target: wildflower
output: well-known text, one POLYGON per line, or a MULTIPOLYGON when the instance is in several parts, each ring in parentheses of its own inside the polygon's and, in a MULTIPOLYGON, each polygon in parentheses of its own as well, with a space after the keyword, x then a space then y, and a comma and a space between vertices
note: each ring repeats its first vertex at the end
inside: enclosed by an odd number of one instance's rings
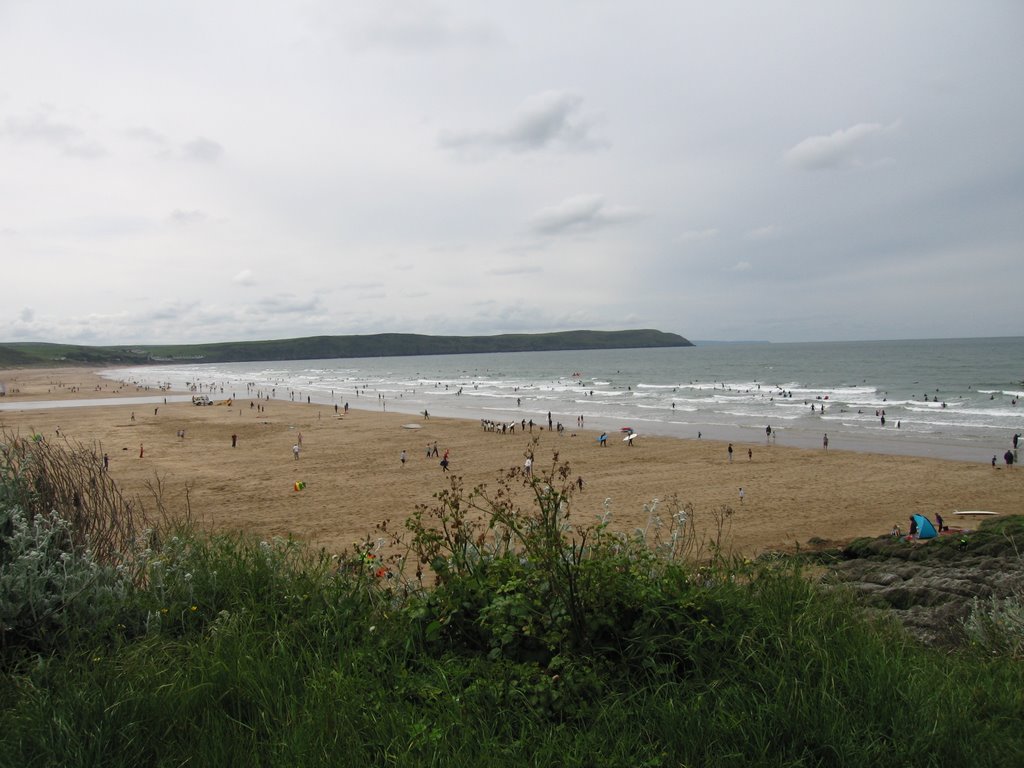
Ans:
POLYGON ((196 612, 198 608, 197 607, 196 605, 192 605, 190 609, 192 612, 196 612))

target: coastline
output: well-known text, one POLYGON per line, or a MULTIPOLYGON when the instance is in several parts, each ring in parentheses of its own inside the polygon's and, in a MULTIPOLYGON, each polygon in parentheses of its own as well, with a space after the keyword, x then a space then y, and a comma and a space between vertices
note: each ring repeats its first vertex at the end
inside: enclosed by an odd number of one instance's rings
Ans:
POLYGON ((598 429, 566 430, 563 436, 536 428, 533 435, 484 432, 478 421, 356 409, 336 415, 333 406, 276 400, 237 400, 230 406, 193 407, 188 394, 149 390, 108 380, 88 368, 4 370, 0 376, 9 386, 3 405, 82 399, 98 401, 92 406, 71 408, 49 407, 0 411, 0 426, 9 431, 97 446, 110 457, 110 472, 127 494, 146 497, 159 478, 169 510, 182 511, 187 503, 201 524, 215 530, 243 530, 260 536, 291 535, 337 553, 373 535, 377 524, 390 519, 392 529, 448 484, 435 458, 425 456, 427 443, 451 451, 451 469, 469 489, 484 482, 493 490, 498 474, 522 465, 526 452, 535 451, 537 472, 551 468, 554 451, 584 480, 584 491, 575 496, 570 520, 579 526, 594 523, 609 509, 613 528, 629 532, 650 524, 644 505, 661 498, 659 513, 667 521, 670 497, 692 505, 699 536, 714 536, 713 513, 727 505, 735 511, 728 519, 726 549, 749 557, 768 550, 803 548, 887 533, 897 521, 905 528, 910 514, 941 515, 953 526, 955 509, 988 509, 1005 514, 1018 512, 1023 470, 948 459, 766 444, 766 440, 734 440, 734 460, 729 463, 725 441, 642 435, 631 449, 610 431, 608 448, 597 447, 598 429), (291 454, 301 432, 301 459, 291 454), (403 466, 398 459, 403 449, 410 460, 403 466), (298 479, 306 483, 303 491, 293 490, 298 479))

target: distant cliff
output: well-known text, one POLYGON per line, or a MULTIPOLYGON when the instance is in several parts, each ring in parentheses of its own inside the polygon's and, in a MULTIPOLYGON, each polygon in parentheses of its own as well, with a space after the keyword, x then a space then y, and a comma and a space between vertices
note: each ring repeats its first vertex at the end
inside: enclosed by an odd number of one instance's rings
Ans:
POLYGON ((322 336, 276 340, 227 342, 207 344, 179 345, 85 346, 30 342, 0 344, 0 367, 13 367, 75 365, 137 365, 187 361, 201 363, 293 360, 368 357, 537 351, 553 351, 671 347, 686 347, 694 345, 681 335, 646 329, 619 331, 600 331, 582 330, 535 334, 506 334, 490 336, 439 336, 392 333, 368 335, 322 336))

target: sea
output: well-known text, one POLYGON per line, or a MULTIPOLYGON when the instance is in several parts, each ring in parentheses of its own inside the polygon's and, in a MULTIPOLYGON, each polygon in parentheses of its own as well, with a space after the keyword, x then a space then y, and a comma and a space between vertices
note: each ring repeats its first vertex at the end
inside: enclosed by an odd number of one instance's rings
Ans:
POLYGON ((216 398, 287 400, 333 407, 402 413, 420 421, 424 415, 510 423, 527 421, 546 428, 560 423, 568 433, 624 432, 670 437, 822 448, 827 434, 829 450, 848 450, 990 462, 995 455, 1001 465, 1015 434, 1024 433, 1024 337, 805 343, 699 343, 694 347, 357 358, 344 359, 203 364, 190 362, 100 371, 103 376, 149 387, 200 393, 216 398))

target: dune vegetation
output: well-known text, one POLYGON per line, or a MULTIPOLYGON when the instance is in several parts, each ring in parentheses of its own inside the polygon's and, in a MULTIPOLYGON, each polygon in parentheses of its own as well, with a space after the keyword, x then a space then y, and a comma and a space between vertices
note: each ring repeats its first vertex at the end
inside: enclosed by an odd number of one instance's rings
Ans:
MULTIPOLYGON (((869 619, 847 592, 820 588, 799 556, 744 562, 723 551, 720 538, 695 540, 692 508, 675 500, 652 504, 646 530, 617 533, 610 519, 579 527, 572 518, 573 473, 556 457, 529 476, 514 468, 487 487, 464 488, 456 477, 408 520, 382 524, 349 553, 316 552, 297 541, 204 533, 189 520, 164 517, 157 482, 151 499, 126 499, 113 485, 94 450, 4 436, 0 467, 0 766, 324 765, 795 766, 1004 766, 1024 763, 1022 629, 1005 618, 1021 605, 982 606, 985 631, 959 649, 924 648, 886 618, 869 619), (518 504, 524 488, 532 503, 518 504)), ((708 512, 725 526, 730 509, 708 512)))

